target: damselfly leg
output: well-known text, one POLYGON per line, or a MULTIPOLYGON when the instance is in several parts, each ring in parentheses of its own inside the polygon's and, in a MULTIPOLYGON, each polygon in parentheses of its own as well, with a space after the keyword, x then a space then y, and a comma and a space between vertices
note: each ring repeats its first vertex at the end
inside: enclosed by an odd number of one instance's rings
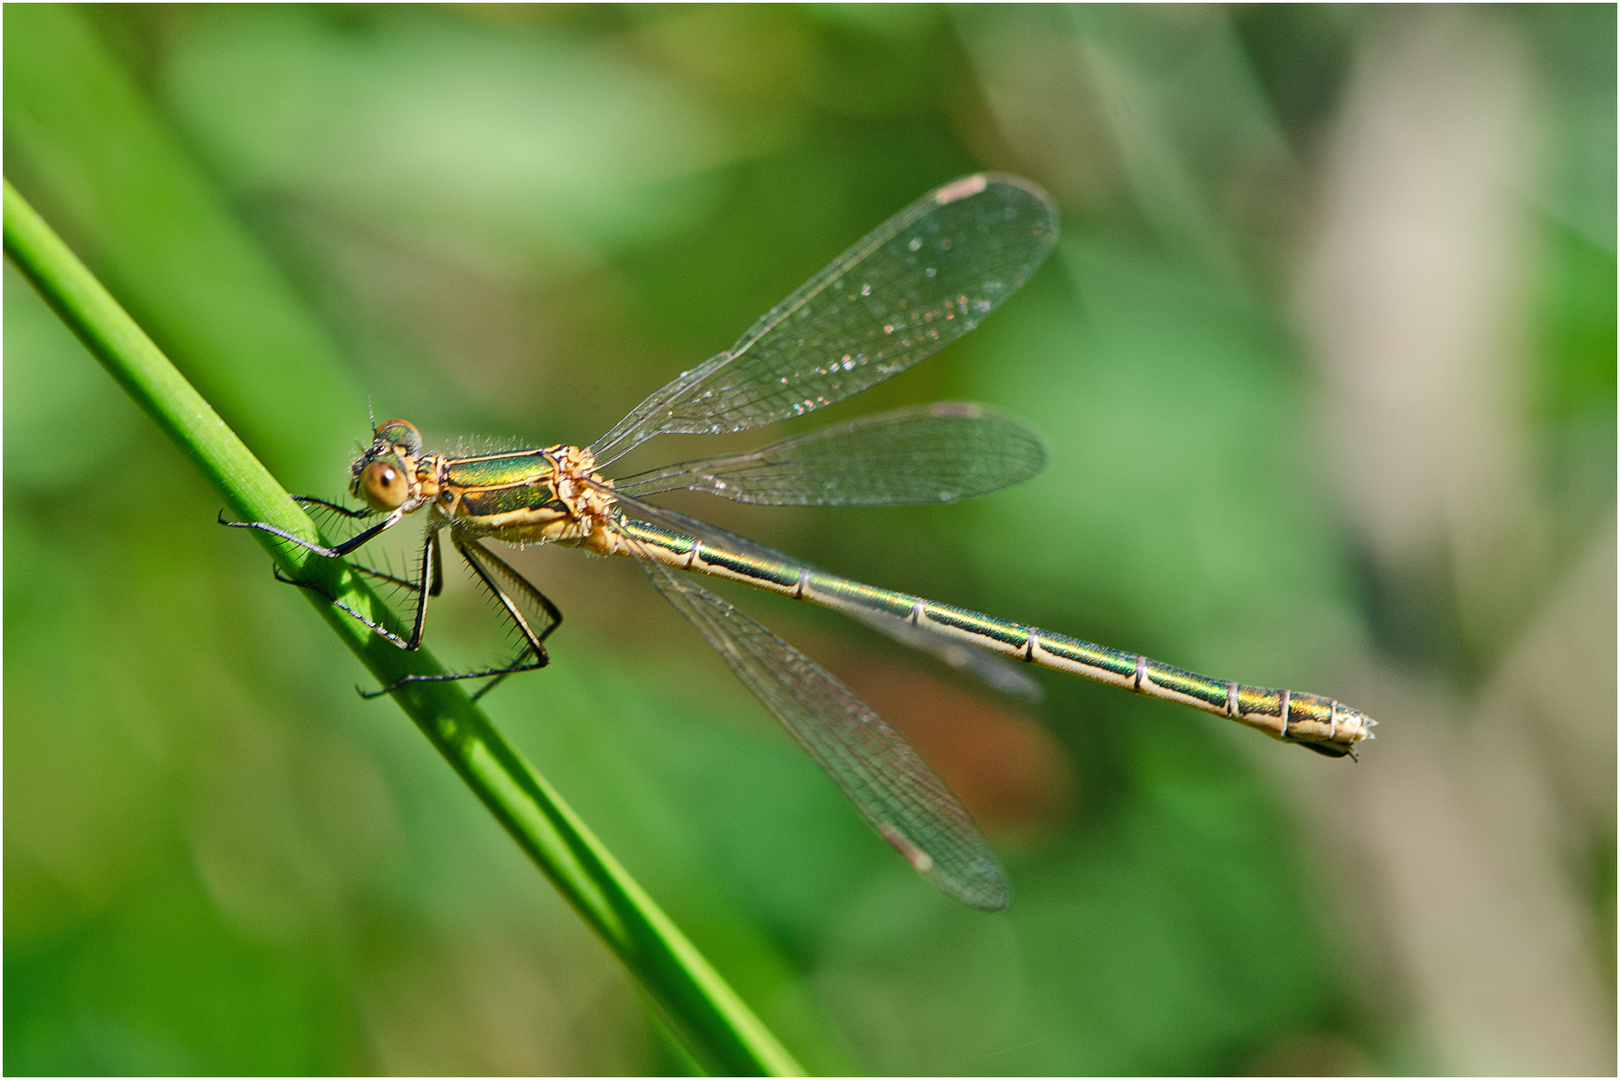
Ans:
MULTIPOLYGON (((562 622, 562 613, 535 585, 476 539, 453 537, 452 541, 481 586, 518 634, 517 654, 507 663, 472 671, 431 675, 408 675, 377 691, 359 691, 367 700, 388 694, 409 683, 479 679, 490 679, 471 696, 476 701, 511 674, 544 668, 550 661, 543 644, 562 622)), ((431 527, 425 534, 416 578, 406 578, 357 562, 345 561, 346 568, 411 594, 411 632, 403 636, 344 603, 322 584, 288 577, 273 566, 273 573, 278 581, 312 591, 378 635, 404 650, 416 651, 423 640, 428 602, 444 590, 440 529, 431 527)), ((264 522, 228 522, 221 517, 220 524, 268 532, 328 558, 345 558, 395 523, 387 520, 331 547, 312 543, 264 522)), ((328 511, 346 520, 361 520, 375 515, 376 511, 352 509, 314 496, 293 496, 302 505, 328 511)))
MULTIPOLYGON (((509 664, 476 671, 435 675, 408 675, 376 691, 361 691, 361 696, 369 700, 389 693, 411 683, 490 678, 488 682, 471 695, 475 702, 512 674, 543 668, 551 661, 543 643, 562 623, 562 613, 543 593, 516 570, 477 540, 454 538, 452 542, 474 572, 476 578, 519 635, 518 653, 509 664)), ((419 644, 427 597, 424 593, 419 603, 415 640, 419 644)), ((429 539, 434 551, 434 564, 437 569, 437 540, 429 539)))
MULTIPOLYGON (((409 638, 402 636, 343 603, 324 584, 288 577, 273 565, 273 575, 278 581, 314 592, 382 637, 401 648, 415 650, 420 645, 425 603, 423 582, 429 582, 427 593, 436 596, 442 587, 442 576, 431 540, 425 547, 421 572, 415 581, 359 563, 345 561, 346 568, 416 595, 418 599, 413 631, 409 638)), ((342 560, 396 524, 402 515, 397 511, 386 516, 383 521, 337 544, 328 546, 308 541, 285 530, 265 522, 232 522, 219 515, 218 522, 226 527, 251 529, 271 534, 323 557, 342 560)), ((293 500, 303 506, 325 511, 345 520, 363 520, 377 515, 375 510, 356 510, 312 496, 292 496, 293 500)))

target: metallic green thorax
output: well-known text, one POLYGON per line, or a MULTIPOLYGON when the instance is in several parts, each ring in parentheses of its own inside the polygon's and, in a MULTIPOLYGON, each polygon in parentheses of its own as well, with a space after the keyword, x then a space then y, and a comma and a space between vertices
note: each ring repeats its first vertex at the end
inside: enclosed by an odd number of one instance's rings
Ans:
POLYGON ((469 458, 447 459, 442 482, 461 493, 457 517, 490 517, 526 510, 554 510, 566 513, 566 508, 559 502, 550 480, 555 470, 555 463, 546 449, 528 449, 469 458))
POLYGON ((533 484, 544 479, 554 471, 554 463, 548 451, 543 449, 527 449, 466 458, 446 459, 444 477, 449 484, 461 488, 477 488, 533 484))

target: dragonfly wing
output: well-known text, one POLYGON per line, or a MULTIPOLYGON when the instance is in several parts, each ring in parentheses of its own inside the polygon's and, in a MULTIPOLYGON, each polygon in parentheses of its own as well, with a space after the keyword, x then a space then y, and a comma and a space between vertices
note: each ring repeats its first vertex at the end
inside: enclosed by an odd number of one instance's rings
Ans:
POLYGON ((1042 438, 1023 422, 983 406, 959 403, 936 403, 878 414, 785 440, 752 452, 678 464, 616 481, 614 490, 640 496, 681 489, 702 491, 743 502, 778 505, 883 506, 946 503, 982 495, 1025 480, 1044 469, 1047 457, 1042 438))
POLYGON ((688 577, 650 559, 637 560, 664 597, 694 624, 740 679, 838 785, 872 827, 925 876, 949 894, 974 907, 989 911, 1004 910, 1010 899, 1009 885, 982 834, 951 791, 898 732, 866 703, 826 671, 763 626, 688 577))
MULTIPOLYGON (((927 653, 1001 691, 1031 700, 1040 700, 1044 693, 1039 683, 1014 663, 924 625, 915 625, 884 610, 861 604, 852 593, 840 593, 835 597, 827 593, 818 602, 867 625, 902 644, 927 653)), ((809 564, 708 523, 628 496, 616 489, 608 489, 624 511, 674 535, 695 538, 706 546, 741 554, 761 566, 773 566, 820 575, 824 573, 809 564)))
POLYGON ((1026 180, 999 174, 978 174, 945 185, 905 209, 864 238, 763 317, 726 352, 685 373, 649 397, 590 449, 600 463, 611 461, 652 436, 663 433, 721 433, 763 426, 831 404, 901 372, 955 340, 1016 291, 1047 256, 1057 236, 1057 212, 1047 195, 1026 180))

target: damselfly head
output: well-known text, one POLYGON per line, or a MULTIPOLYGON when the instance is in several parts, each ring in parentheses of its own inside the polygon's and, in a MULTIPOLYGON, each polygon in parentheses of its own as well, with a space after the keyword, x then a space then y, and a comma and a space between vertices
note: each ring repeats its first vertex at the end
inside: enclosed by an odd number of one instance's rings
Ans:
POLYGON ((421 449, 421 437, 416 428, 408 422, 396 419, 387 421, 375 428, 373 445, 362 453, 352 465, 351 492, 375 510, 389 512, 398 509, 410 498, 416 458, 421 449))

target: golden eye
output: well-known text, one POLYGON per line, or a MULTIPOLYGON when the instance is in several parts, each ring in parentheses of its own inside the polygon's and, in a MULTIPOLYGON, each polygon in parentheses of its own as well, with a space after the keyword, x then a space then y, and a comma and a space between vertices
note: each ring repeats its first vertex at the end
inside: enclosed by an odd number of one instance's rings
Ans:
POLYGON ((392 462, 374 461, 364 467, 360 480, 360 496, 376 510, 391 511, 400 507, 407 499, 409 492, 409 484, 403 471, 392 462))

